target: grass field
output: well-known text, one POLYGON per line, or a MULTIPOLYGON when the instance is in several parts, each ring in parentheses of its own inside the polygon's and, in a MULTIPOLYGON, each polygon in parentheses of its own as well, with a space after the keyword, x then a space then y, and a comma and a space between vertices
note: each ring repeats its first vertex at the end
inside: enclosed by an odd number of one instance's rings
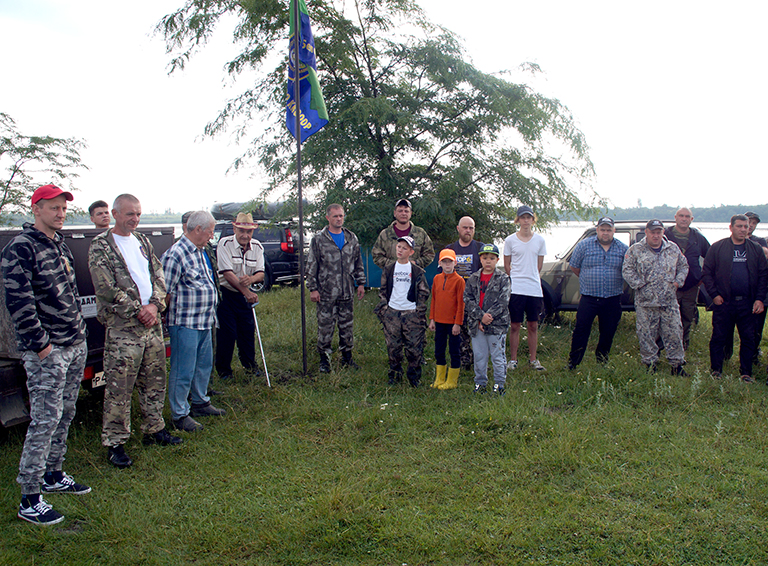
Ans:
MULTIPOLYGON (((85 392, 71 432, 66 470, 94 490, 86 496, 50 495, 46 497, 67 519, 48 529, 26 524, 15 517, 20 492, 15 482, 24 429, 2 432, 0 459, 0 563, 12 565, 95 564, 420 565, 579 564, 583 565, 768 564, 768 475, 766 471, 768 392, 761 368, 757 384, 745 385, 733 377, 739 369, 734 359, 725 368, 731 375, 716 383, 708 375, 709 314, 703 313, 689 352, 688 378, 671 377, 664 362, 656 375, 646 375, 638 357, 633 314, 624 315, 608 366, 595 365, 592 347, 577 372, 563 370, 569 346, 573 315, 542 329, 539 358, 549 370, 542 375, 523 369, 508 377, 506 397, 472 395, 470 372, 462 372, 457 391, 387 387, 384 337, 371 310, 377 299, 372 291, 356 308, 356 359, 363 369, 317 377, 314 307, 306 307, 311 377, 301 377, 299 290, 287 287, 264 295, 257 311, 274 388, 268 390, 263 379, 237 374, 234 383, 213 383, 225 393, 214 402, 228 410, 226 418, 204 420, 206 428, 177 447, 142 447, 135 410, 134 435, 127 448, 135 464, 125 471, 109 466, 99 440, 100 412, 85 392)), ((433 348, 429 338, 424 383, 432 380, 433 348)))

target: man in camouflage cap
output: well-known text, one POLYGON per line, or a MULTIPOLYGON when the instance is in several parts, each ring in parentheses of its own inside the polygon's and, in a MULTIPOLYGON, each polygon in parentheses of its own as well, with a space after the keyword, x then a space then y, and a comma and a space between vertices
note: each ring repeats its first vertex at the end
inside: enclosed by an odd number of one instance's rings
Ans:
POLYGON ((648 222, 645 230, 646 238, 630 247, 626 253, 622 270, 623 277, 631 288, 635 290, 636 326, 642 362, 648 367, 650 371, 655 372, 660 353, 656 338, 661 337, 673 375, 687 375, 683 368, 685 362, 682 338, 682 326, 676 291, 684 284, 689 270, 688 263, 680 248, 666 239, 663 234, 663 223, 659 220, 655 219, 648 222))
POLYGON ((353 302, 355 294, 359 300, 363 298, 366 279, 363 264, 360 246, 355 234, 343 226, 345 211, 340 204, 330 204, 326 210, 327 226, 312 238, 307 265, 307 286, 310 292, 310 299, 317 304, 318 336, 317 348, 320 358, 320 373, 330 373, 331 342, 336 324, 339 329, 339 348, 342 358, 342 365, 357 369, 357 364, 352 360, 353 338, 353 302))
POLYGON ((98 310, 97 318, 106 328, 104 351, 104 367, 106 382, 103 413, 102 444, 108 448, 108 461, 119 469, 132 466, 132 459, 125 453, 124 446, 131 434, 131 401, 133 389, 137 386, 143 420, 142 427, 144 444, 172 445, 181 443, 181 438, 169 435, 162 415, 166 390, 166 361, 160 313, 164 310, 166 289, 162 267, 147 237, 136 231, 141 217, 141 205, 137 198, 129 194, 122 194, 116 198, 112 210, 116 226, 94 238, 89 249, 89 267, 94 286, 98 310))

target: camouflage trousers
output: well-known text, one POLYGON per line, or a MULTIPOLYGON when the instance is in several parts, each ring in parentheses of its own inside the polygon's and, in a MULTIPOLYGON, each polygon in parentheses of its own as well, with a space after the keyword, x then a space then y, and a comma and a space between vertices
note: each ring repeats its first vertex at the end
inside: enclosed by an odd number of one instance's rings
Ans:
POLYGON ((332 352, 331 343, 336 325, 339 330, 339 351, 351 353, 353 348, 353 299, 339 299, 334 301, 320 301, 316 306, 318 328, 317 349, 320 355, 330 356, 332 352))
POLYGON ((117 446, 127 442, 131 434, 131 403, 134 386, 138 391, 139 404, 143 420, 140 430, 146 434, 156 433, 166 427, 162 415, 166 389, 166 361, 162 330, 162 326, 158 324, 150 328, 123 330, 107 327, 104 350, 104 369, 106 381, 103 411, 103 423, 101 439, 104 446, 117 446))
POLYGON ((468 330, 468 324, 465 312, 465 317, 461 327, 461 331, 460 335, 461 341, 460 351, 461 367, 467 369, 471 368, 474 363, 474 357, 472 345, 472 340, 468 330))
POLYGON ((390 371, 390 375, 402 376, 402 370, 403 352, 408 362, 407 375, 412 384, 420 380, 421 372, 421 362, 425 339, 426 322, 424 315, 415 310, 407 311, 401 311, 386 307, 379 312, 379 317, 382 323, 388 352, 390 371))
POLYGON ((663 343, 669 363, 674 367, 684 364, 684 352, 682 338, 682 326, 679 308, 677 302, 665 307, 648 307, 636 306, 636 330, 639 341, 639 345, 642 362, 647 365, 655 364, 659 357, 659 347, 656 339, 660 337, 663 343))
POLYGON ((23 353, 23 360, 27 376, 27 387, 29 395, 31 421, 28 428, 21 456, 17 481, 21 486, 21 491, 23 495, 40 493, 44 474, 48 471, 61 471, 63 465, 69 428, 76 411, 76 404, 87 356, 87 343, 83 341, 72 346, 64 347, 53 345, 50 354, 42 361, 35 352, 27 351, 23 353))

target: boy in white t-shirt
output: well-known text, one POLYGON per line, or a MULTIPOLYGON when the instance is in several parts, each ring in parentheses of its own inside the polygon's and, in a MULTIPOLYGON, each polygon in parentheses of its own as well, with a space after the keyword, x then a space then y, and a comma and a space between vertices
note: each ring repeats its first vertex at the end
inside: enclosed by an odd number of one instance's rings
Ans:
POLYGON ((509 305, 511 323, 509 337, 511 359, 507 366, 508 371, 513 371, 518 367, 517 357, 522 321, 526 318, 527 324, 529 355, 529 363, 532 368, 541 371, 545 369, 537 359, 538 325, 543 309, 543 295, 541 287, 540 272, 546 252, 545 242, 542 236, 531 231, 536 220, 532 208, 524 205, 518 208, 515 221, 521 228, 505 239, 503 255, 505 271, 510 278, 511 290, 509 305))
POLYGON ((398 238, 396 246, 397 261, 383 269, 381 286, 379 295, 381 300, 374 311, 382 322, 389 356, 389 384, 394 385, 402 380, 402 370, 403 350, 408 361, 407 377, 412 387, 418 387, 421 379, 421 360, 425 335, 427 302, 430 292, 424 270, 409 261, 414 252, 414 241, 409 235, 398 238))

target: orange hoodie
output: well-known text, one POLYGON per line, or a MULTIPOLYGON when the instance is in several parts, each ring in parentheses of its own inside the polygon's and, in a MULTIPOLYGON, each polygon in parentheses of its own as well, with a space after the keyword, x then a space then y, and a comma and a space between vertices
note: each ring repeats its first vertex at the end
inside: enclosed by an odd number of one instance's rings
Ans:
POLYGON ((464 301, 463 297, 465 288, 465 282, 463 278, 455 272, 448 275, 443 273, 439 273, 434 277, 432 289, 432 296, 430 308, 430 319, 438 323, 462 325, 464 314, 464 301))

